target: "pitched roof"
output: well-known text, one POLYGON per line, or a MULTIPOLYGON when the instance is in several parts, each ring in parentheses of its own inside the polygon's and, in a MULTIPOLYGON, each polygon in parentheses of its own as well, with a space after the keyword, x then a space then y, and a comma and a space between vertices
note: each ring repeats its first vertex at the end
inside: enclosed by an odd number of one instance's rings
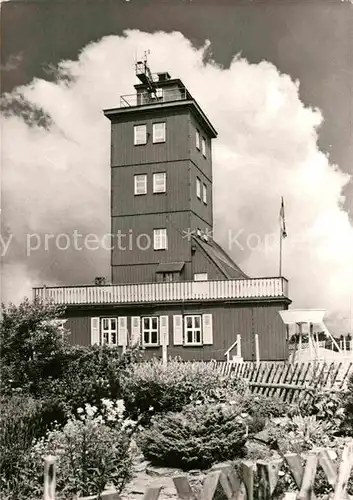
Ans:
POLYGON ((216 266, 217 266, 227 279, 245 279, 249 278, 232 259, 225 251, 220 245, 210 238, 209 238, 207 242, 199 237, 192 237, 216 266))

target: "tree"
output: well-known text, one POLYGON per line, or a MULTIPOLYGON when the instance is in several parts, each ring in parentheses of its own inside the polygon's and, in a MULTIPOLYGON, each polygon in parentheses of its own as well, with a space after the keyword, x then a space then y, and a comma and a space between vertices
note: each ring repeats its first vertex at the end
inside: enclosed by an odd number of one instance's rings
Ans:
POLYGON ((2 319, 0 325, 0 360, 2 368, 2 392, 20 388, 35 394, 43 384, 50 378, 59 378, 62 374, 63 364, 62 362, 66 355, 69 345, 66 337, 55 320, 63 316, 65 309, 59 306, 44 302, 37 298, 32 301, 25 299, 20 305, 10 304, 6 307, 2 303, 2 319))

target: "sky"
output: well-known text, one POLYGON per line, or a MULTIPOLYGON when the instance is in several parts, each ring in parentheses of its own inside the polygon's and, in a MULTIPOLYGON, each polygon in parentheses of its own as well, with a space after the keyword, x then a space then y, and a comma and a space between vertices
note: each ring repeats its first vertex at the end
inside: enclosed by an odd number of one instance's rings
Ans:
POLYGON ((289 280, 293 307, 325 308, 329 311, 328 323, 335 332, 351 330, 351 313, 353 298, 353 190, 352 99, 353 77, 352 50, 352 3, 338 0, 272 1, 182 1, 114 0, 86 1, 10 1, 1 4, 1 30, 2 104, 6 114, 2 121, 2 287, 3 300, 20 300, 34 285, 90 283, 97 275, 109 275, 109 253, 104 251, 59 250, 45 235, 72 234, 76 230, 83 234, 109 232, 109 125, 101 109, 118 106, 120 94, 133 93, 135 57, 150 49, 149 62, 153 71, 168 71, 172 76, 180 77, 211 120, 219 134, 213 147, 215 237, 250 276, 273 276, 278 274, 278 217, 280 198, 284 197, 288 236, 283 243, 283 273, 289 280), (28 242, 33 248, 28 255, 28 242))

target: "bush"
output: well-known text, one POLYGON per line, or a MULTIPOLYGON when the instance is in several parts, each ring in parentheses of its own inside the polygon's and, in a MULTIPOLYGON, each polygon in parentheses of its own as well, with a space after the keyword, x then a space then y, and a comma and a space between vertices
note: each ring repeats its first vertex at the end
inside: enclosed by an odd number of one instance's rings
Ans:
POLYGON ((153 417, 151 427, 141 433, 139 443, 146 459, 150 460, 153 464, 179 468, 186 470, 198 468, 203 469, 210 467, 214 463, 232 459, 244 453, 244 447, 247 437, 245 419, 239 414, 239 410, 235 405, 217 404, 188 405, 180 412, 175 413, 169 412, 163 415, 157 415, 153 417))
POLYGON ((40 437, 45 431, 45 426, 42 419, 42 403, 29 397, 14 396, 10 398, 1 397, 1 404, 0 435, 0 468, 3 480, 12 476, 21 456, 28 451, 32 444, 34 439, 40 437))
POLYGON ((345 415, 342 424, 344 427, 348 435, 352 435, 353 433, 353 374, 352 374, 349 379, 348 384, 347 391, 345 395, 344 394, 344 398, 345 404, 344 402, 345 415))
POLYGON ((180 411, 186 405, 192 401, 204 401, 215 402, 226 399, 225 395, 227 391, 231 393, 237 390, 241 383, 229 377, 224 377, 209 363, 181 362, 174 359, 164 366, 158 359, 153 361, 133 365, 121 376, 122 396, 125 402, 127 415, 135 420, 142 415, 146 415, 146 422, 152 414, 171 411, 180 411))
POLYGON ((331 423, 330 424, 330 434, 333 435, 345 434, 346 428, 345 430, 347 415, 344 408, 346 396, 344 392, 324 389, 315 392, 310 400, 300 404, 299 406, 300 412, 303 416, 315 416, 317 420, 331 423))
POLYGON ((47 455, 53 455, 57 457, 57 471, 56 488, 58 500, 79 496, 100 494, 107 486, 113 484, 119 493, 130 477, 132 462, 130 431, 122 420, 117 421, 113 428, 106 425, 101 417, 95 417, 97 409, 88 405, 80 418, 71 418, 62 430, 58 429, 49 433, 47 437, 39 439, 23 457, 13 476, 3 484, 2 498, 22 500, 42 498, 43 494, 43 458, 47 455))

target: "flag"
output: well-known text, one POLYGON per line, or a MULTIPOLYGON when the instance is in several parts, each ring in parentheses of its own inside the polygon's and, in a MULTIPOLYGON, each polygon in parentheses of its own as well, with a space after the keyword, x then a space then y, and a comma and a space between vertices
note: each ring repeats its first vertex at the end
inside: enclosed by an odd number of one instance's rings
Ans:
POLYGON ((281 201, 280 217, 281 233, 281 237, 286 239, 287 235, 285 221, 285 220, 284 201, 282 196, 281 201))

